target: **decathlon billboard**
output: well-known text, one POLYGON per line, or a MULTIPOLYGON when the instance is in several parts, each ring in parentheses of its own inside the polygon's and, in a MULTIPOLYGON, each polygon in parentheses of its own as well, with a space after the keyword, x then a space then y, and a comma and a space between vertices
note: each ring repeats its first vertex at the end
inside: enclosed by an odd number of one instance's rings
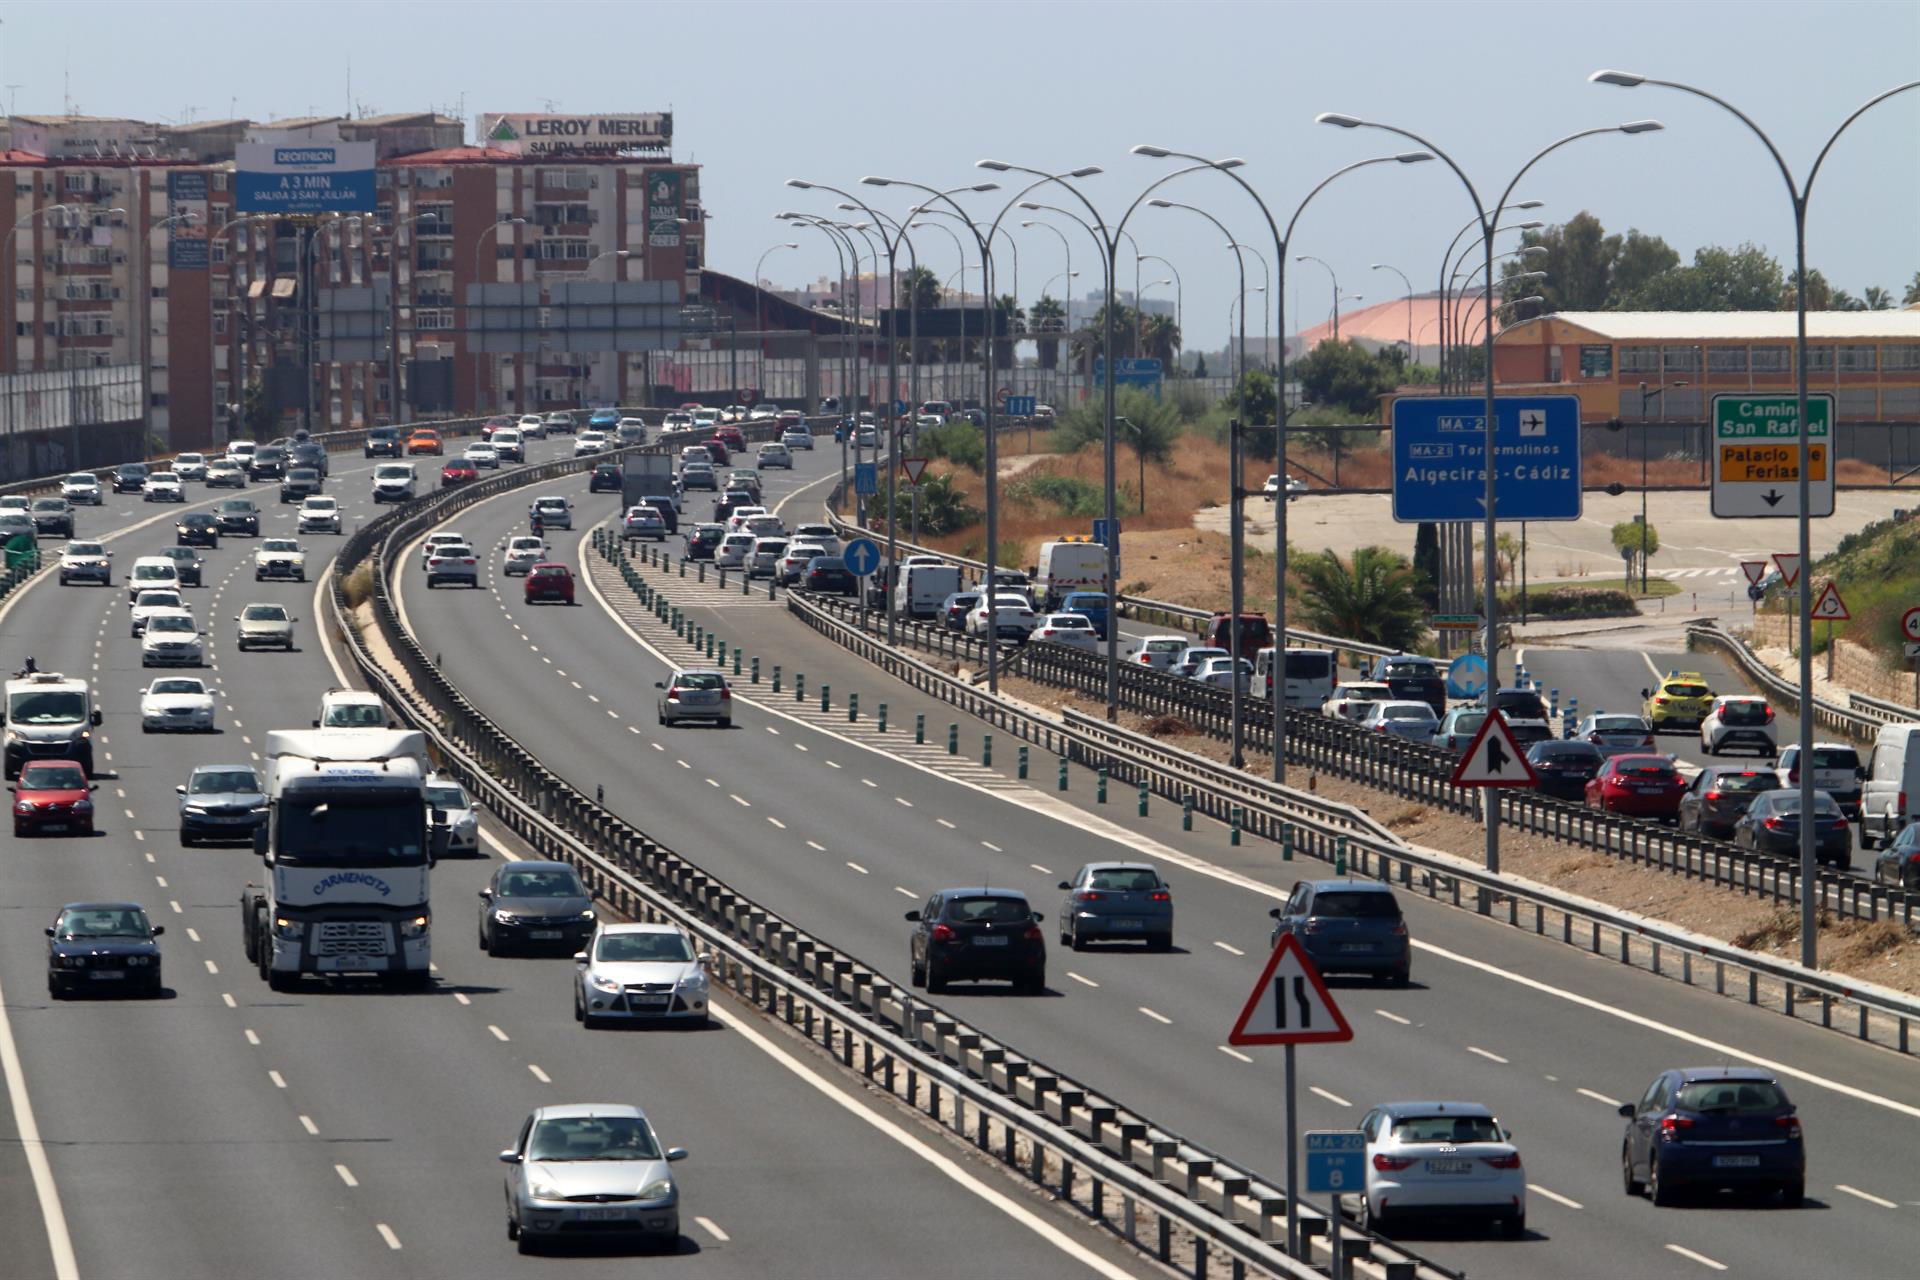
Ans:
POLYGON ((309 215, 339 212, 374 212, 376 208, 375 169, 376 144, 372 142, 329 142, 296 144, 250 143, 236 146, 235 209, 240 212, 309 215))

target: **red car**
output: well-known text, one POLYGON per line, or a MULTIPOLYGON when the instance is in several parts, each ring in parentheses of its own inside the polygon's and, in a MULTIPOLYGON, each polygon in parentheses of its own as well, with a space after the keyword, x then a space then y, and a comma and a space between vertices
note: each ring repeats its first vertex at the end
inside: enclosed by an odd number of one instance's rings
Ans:
POLYGON ((739 427, 730 425, 718 427, 715 432, 715 437, 727 445, 729 449, 736 453, 744 452, 748 446, 743 432, 739 427))
POLYGON ((449 461, 442 467, 441 482, 442 487, 452 487, 478 481, 478 466, 464 458, 456 458, 449 461))
POLYGON ((518 420, 509 415, 495 415, 486 419, 480 430, 480 439, 489 441, 496 430, 504 428, 513 428, 518 420))
POLYGON ((1586 804, 1611 813, 1655 818, 1676 823, 1680 802, 1687 785, 1671 760, 1664 756, 1649 754, 1621 754, 1609 758, 1585 787, 1586 804))
POLYGON ((26 764, 21 770, 17 785, 8 788, 16 794, 12 810, 15 837, 56 832, 91 836, 94 832, 94 808, 90 793, 96 788, 89 783, 82 765, 75 761, 39 761, 26 764))
POLYGON ((526 576, 524 586, 524 601, 529 604, 540 602, 557 602, 568 605, 574 604, 574 579, 568 565, 552 562, 538 562, 531 566, 526 576))
POLYGON ((709 453, 715 466, 729 466, 730 454, 727 443, 716 434, 702 443, 709 453))

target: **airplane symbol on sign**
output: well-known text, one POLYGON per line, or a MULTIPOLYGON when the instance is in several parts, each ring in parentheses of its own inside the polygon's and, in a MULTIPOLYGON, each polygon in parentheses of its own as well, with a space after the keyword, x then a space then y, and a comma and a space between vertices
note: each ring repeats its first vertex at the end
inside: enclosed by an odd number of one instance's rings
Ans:
POLYGON ((1546 435, 1546 422, 1544 414, 1538 411, 1524 411, 1519 416, 1520 432, 1521 437, 1537 437, 1546 435))

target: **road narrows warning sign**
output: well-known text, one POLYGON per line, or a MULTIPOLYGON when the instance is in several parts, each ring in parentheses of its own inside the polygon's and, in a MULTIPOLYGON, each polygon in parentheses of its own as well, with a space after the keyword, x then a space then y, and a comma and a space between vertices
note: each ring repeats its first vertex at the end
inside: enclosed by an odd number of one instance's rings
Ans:
POLYGON ((1496 710, 1487 716, 1457 765, 1451 779, 1454 785, 1472 787, 1532 787, 1538 785, 1538 778, 1501 714, 1496 710))
POLYGON ((1282 934, 1228 1038, 1231 1045, 1288 1045, 1343 1042, 1353 1039, 1353 1030, 1339 1010, 1313 962, 1294 934, 1282 934))

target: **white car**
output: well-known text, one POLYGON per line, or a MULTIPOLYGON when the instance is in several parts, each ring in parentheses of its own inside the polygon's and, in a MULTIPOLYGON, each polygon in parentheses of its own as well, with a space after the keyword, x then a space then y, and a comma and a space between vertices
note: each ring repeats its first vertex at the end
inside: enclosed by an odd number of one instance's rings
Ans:
POLYGON ((1189 646, 1180 653, 1168 669, 1170 674, 1186 678, 1195 678, 1205 663, 1211 659, 1229 657, 1231 652, 1224 648, 1209 646, 1189 646))
POLYGON ((785 586, 798 582, 805 573, 809 563, 814 558, 833 554, 819 543, 791 540, 777 565, 774 576, 780 585, 785 586))
POLYGON ((690 465, 712 466, 713 454, 703 445, 689 445, 682 448, 679 455, 679 463, 683 470, 690 465))
POLYGON ((203 454, 196 452, 187 452, 175 456, 172 465, 172 472, 184 481, 205 481, 207 461, 203 454))
POLYGON ((558 529, 571 530, 571 504, 566 498, 557 496, 543 496, 535 499, 528 510, 530 518, 538 518, 543 529, 558 529))
POLYGON ((180 590, 181 585, 176 564, 171 558, 160 556, 142 556, 135 560, 127 577, 128 597, 129 604, 135 603, 141 592, 152 589, 180 590))
POLYGON ((436 773, 429 775, 425 783, 425 798, 430 814, 435 815, 435 825, 445 825, 449 832, 448 853, 475 856, 479 855, 479 816, 473 801, 457 781, 436 773), (445 824, 438 822, 437 814, 445 814, 445 824))
POLYGON ((470 540, 460 533, 449 531, 441 531, 428 534, 421 545, 421 565, 424 570, 430 562, 437 548, 442 545, 471 545, 470 540))
POLYGON ((838 555, 842 545, 832 525, 818 523, 804 523, 796 526, 791 533, 795 539, 818 544, 825 549, 822 554, 838 555))
POLYGON ((722 422, 738 422, 745 421, 749 416, 749 410, 747 406, 739 404, 726 405, 722 413, 722 422))
POLYGON ((241 614, 236 615, 236 648, 241 651, 262 647, 275 647, 291 652, 294 648, 293 624, 297 621, 282 605, 271 603, 252 603, 243 607, 241 614))
POLYGON ((140 709, 142 731, 146 733, 176 731, 213 732, 215 725, 215 710, 213 694, 199 678, 171 676, 154 679, 142 695, 140 709))
POLYGON ((440 544, 433 549, 426 562, 426 585, 430 590, 446 582, 460 582, 472 588, 478 588, 478 574, 477 559, 471 547, 464 542, 440 544))
MULTIPOLYGON (((1268 476, 1263 487, 1263 496, 1269 503, 1276 500, 1281 488, 1280 476, 1276 473, 1268 476)), ((1289 499, 1307 491, 1308 487, 1305 481, 1297 477, 1289 475, 1285 481, 1285 491, 1289 499)))
POLYGON ((97 476, 83 472, 71 474, 63 478, 60 488, 60 496, 73 505, 102 505, 104 499, 103 488, 97 476))
POLYGON ((339 535, 342 531, 340 510, 336 499, 330 496, 308 496, 303 502, 297 513, 296 525, 299 534, 325 532, 339 535))
POLYGON ((995 594, 990 603, 984 600, 968 613, 966 629, 968 635, 988 636, 1024 642, 1038 626, 1038 617, 1026 599, 1009 593, 995 594))
POLYGON ((738 527, 738 532, 749 533, 761 538, 776 537, 787 537, 787 532, 780 518, 770 513, 762 513, 748 516, 738 527))
POLYGON ((1085 615, 1075 613, 1054 613, 1043 616, 1032 634, 1032 639, 1066 645, 1092 652, 1099 648, 1099 635, 1085 615))
POLYGON ((244 488, 247 481, 245 471, 237 461, 223 457, 208 462, 205 482, 209 488, 218 487, 244 488))
POLYGON ((728 533, 740 532, 744 530, 745 522, 750 518, 769 514, 765 507, 749 505, 735 508, 729 513, 726 524, 728 533))
POLYGON ((256 582, 271 578, 301 582, 306 580, 305 570, 306 558, 304 551, 295 539, 269 538, 264 540, 254 554, 254 575, 256 582))
POLYGON ((1525 1232, 1528 1185, 1522 1160, 1508 1133, 1489 1109, 1480 1104, 1459 1102, 1398 1102, 1375 1107, 1360 1122, 1364 1142, 1364 1189, 1339 1196, 1340 1201, 1357 1201, 1359 1226, 1370 1231, 1390 1230, 1394 1221, 1428 1215, 1452 1223, 1470 1215, 1499 1221, 1506 1237, 1519 1239, 1525 1232))
POLYGON ((545 420, 538 415, 529 414, 520 416, 517 423, 517 429, 521 432, 523 439, 545 439, 547 435, 545 420))
POLYGON ((190 612, 182 608, 155 609, 146 617, 141 639, 141 662, 143 667, 178 665, 199 667, 204 664, 204 648, 196 621, 190 612))
POLYGON ((248 440, 235 440, 229 442, 226 448, 226 457, 244 466, 251 458, 259 446, 256 442, 248 440))
POLYGON ((1371 703, 1394 700, 1391 688, 1383 682, 1358 681, 1342 683, 1336 686, 1332 696, 1321 705, 1322 715, 1354 721, 1360 720, 1366 713, 1367 708, 1371 703))
POLYGON ((500 454, 495 445, 487 442, 474 442, 466 447, 462 456, 477 468, 498 469, 500 462, 500 454))
POLYGON ((57 571, 59 584, 63 586, 82 581, 112 586, 112 553, 100 542, 70 542, 63 548, 57 571))
MULTIPOLYGON (((665 414, 663 421, 663 431, 685 431, 694 429, 694 420, 691 414, 681 411, 675 411, 665 414)), ((683 458, 686 456, 683 451, 683 458)))
POLYGON ((541 537, 524 535, 510 538, 505 549, 501 573, 507 576, 524 576, 534 564, 544 561, 547 557, 547 544, 541 537))
POLYGON ((149 476, 143 487, 143 502, 184 502, 186 498, 183 484, 179 476, 171 472, 159 472, 149 476))
POLYGON ((623 445, 639 445, 647 443, 647 425, 643 419, 638 417, 622 417, 617 421, 614 434, 617 441, 623 445))
POLYGON ((1367 703, 1358 723, 1361 728, 1424 744, 1429 743, 1438 727, 1438 719, 1429 703, 1421 701, 1387 699, 1367 703))
POLYGON ((1775 714, 1765 698, 1752 695, 1723 695, 1715 698, 1702 720, 1700 727, 1701 751, 1712 756, 1735 750, 1750 750, 1770 759, 1778 755, 1775 714))
POLYGON ((793 466, 792 454, 784 443, 771 442, 759 446, 756 455, 756 469, 778 468, 792 470, 793 466))
POLYGON ((779 443, 789 450, 798 450, 813 451, 815 447, 814 437, 810 431, 800 427, 791 427, 782 432, 779 443))
POLYGON ((576 1020, 590 1027, 606 1018, 708 1021, 709 980, 703 956, 683 929, 668 923, 600 923, 586 949, 575 956, 574 1009, 576 1020))
POLYGON ((725 568, 741 568, 751 553, 757 539, 754 534, 743 532, 728 533, 713 554, 716 567, 725 568))
POLYGON ((606 434, 596 431, 587 431, 579 434, 575 440, 572 453, 575 458, 601 453, 608 447, 606 434))
POLYGON ((521 428, 500 428, 494 432, 488 444, 495 451, 496 461, 511 461, 522 464, 525 460, 525 437, 521 428))
POLYGON ((1136 641, 1122 656, 1121 661, 1162 671, 1168 671, 1178 659, 1190 646, 1188 638, 1175 635, 1158 635, 1144 637, 1136 641))
POLYGON ((137 639, 142 635, 151 618, 160 614, 170 612, 191 612, 180 591, 172 586, 141 591, 134 601, 129 614, 130 635, 137 639))
POLYGON ((747 556, 745 565, 749 578, 774 577, 778 573, 780 563, 789 545, 789 540, 783 536, 758 536, 747 556))
POLYGON ((692 412, 693 425, 698 429, 711 429, 719 424, 721 420, 720 410, 711 408, 704 408, 692 412))

